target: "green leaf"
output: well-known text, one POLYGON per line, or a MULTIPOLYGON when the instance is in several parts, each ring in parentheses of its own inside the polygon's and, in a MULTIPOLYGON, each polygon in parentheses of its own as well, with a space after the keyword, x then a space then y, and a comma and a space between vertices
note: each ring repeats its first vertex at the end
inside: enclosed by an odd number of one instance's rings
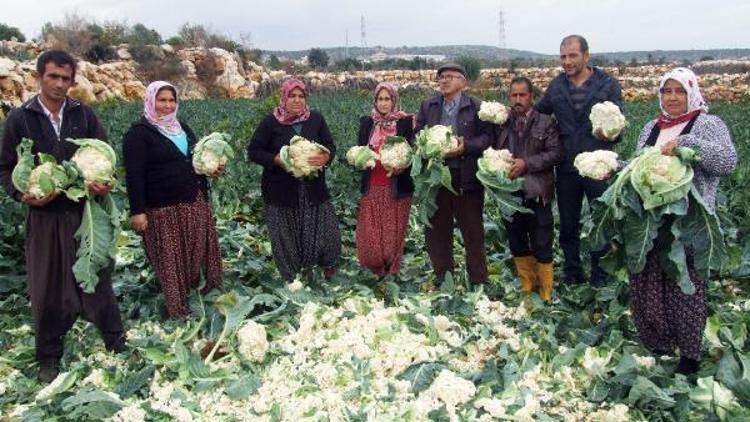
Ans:
POLYGON ((412 365, 404 370, 404 371, 396 377, 401 380, 409 381, 413 384, 411 390, 415 395, 429 388, 432 383, 442 370, 447 368, 445 364, 440 362, 425 362, 412 365))
POLYGON ((19 191, 24 193, 28 193, 28 184, 30 175, 35 166, 34 159, 32 152, 34 141, 28 138, 23 138, 16 148, 17 154, 17 162, 12 172, 12 176, 11 176, 14 187, 19 191))
POLYGON ((148 365, 131 375, 117 386, 116 391, 119 396, 123 399, 126 399, 133 395, 139 391, 150 382, 155 371, 155 367, 151 365, 148 365))
POLYGON ((112 265, 116 250, 116 234, 119 230, 119 224, 113 222, 120 217, 111 195, 90 198, 86 201, 80 225, 74 236, 80 245, 77 254, 77 259, 73 267, 74 276, 85 292, 93 293, 99 281, 99 272, 112 265))
POLYGON ((626 400, 630 405, 635 405, 642 409, 649 405, 661 409, 669 409, 675 405, 675 401, 670 395, 648 379, 642 376, 638 376, 635 381, 626 400))
POLYGON ((233 400, 243 400, 256 392, 261 385, 261 381, 252 373, 243 373, 241 377, 231 382, 225 387, 225 391, 228 397, 233 400))
POLYGON ((653 248, 655 240, 658 234, 659 222, 655 220, 652 213, 647 212, 642 216, 631 210, 627 210, 623 221, 622 238, 625 245, 625 255, 628 269, 631 273, 636 274, 642 272, 645 266, 648 255, 653 248))
POLYGON ((724 259, 729 255, 717 215, 708 209, 705 202, 694 186, 691 191, 691 201, 688 213, 684 218, 682 239, 685 244, 692 247, 693 254, 693 261, 696 271, 706 280, 710 279, 712 272, 717 273, 721 269, 724 259))

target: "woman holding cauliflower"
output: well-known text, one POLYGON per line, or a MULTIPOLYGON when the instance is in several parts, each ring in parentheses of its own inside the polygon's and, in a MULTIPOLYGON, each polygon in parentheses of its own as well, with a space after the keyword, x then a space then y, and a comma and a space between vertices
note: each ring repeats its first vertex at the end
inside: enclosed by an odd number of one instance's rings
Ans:
POLYGON ((414 186, 408 171, 405 171, 410 164, 410 143, 413 139, 413 120, 412 116, 400 110, 399 97, 395 87, 387 83, 379 83, 375 89, 374 103, 370 115, 361 118, 358 139, 358 145, 370 148, 379 155, 372 168, 363 170, 361 180, 361 192, 356 231, 357 254, 360 264, 379 276, 399 273, 414 186), (403 137, 401 141, 387 139, 394 136, 403 137))
MULTIPOLYGON (((717 190, 721 176, 729 174, 736 166, 737 156, 728 128, 719 117, 707 114, 708 108, 700 92, 697 79, 693 72, 685 68, 675 68, 662 77, 659 90, 659 98, 662 114, 644 126, 638 142, 638 149, 653 145, 659 147, 663 155, 675 155, 675 147, 689 147, 695 149, 700 158, 694 169, 693 184, 704 198, 707 209, 714 210, 717 190)), ((672 354, 678 346, 681 358, 676 372, 687 374, 696 372, 699 366, 703 336, 707 315, 705 300, 705 284, 696 271, 690 252, 688 255, 688 275, 696 290, 692 295, 683 293, 677 283, 667 279, 657 251, 660 247, 658 237, 654 248, 647 258, 645 269, 640 273, 630 275, 632 315, 640 338, 649 349, 660 354, 672 354)))
POLYGON ((340 232, 335 212, 325 180, 325 167, 334 157, 336 148, 325 120, 321 114, 311 110, 307 104, 307 91, 303 82, 295 79, 288 79, 282 84, 280 104, 259 124, 248 145, 248 158, 263 167, 261 188, 266 210, 266 221, 270 236, 274 260, 283 278, 288 281, 292 280, 298 272, 317 266, 323 268, 326 279, 335 275, 341 248, 340 232))
MULTIPOLYGON (((211 208, 208 202, 208 184, 205 176, 196 173, 191 158, 196 141, 194 133, 185 123, 177 119, 178 103, 176 88, 167 82, 157 81, 150 84, 146 90, 143 117, 131 126, 124 138, 123 152, 131 214, 130 224, 133 229, 144 234, 146 252, 160 282, 165 296, 168 315, 173 318, 185 317, 189 314, 188 291, 198 286, 203 272, 206 282, 203 293, 222 286, 222 266, 217 234, 211 208)), ((218 177, 224 170, 220 166, 213 175, 218 177)))

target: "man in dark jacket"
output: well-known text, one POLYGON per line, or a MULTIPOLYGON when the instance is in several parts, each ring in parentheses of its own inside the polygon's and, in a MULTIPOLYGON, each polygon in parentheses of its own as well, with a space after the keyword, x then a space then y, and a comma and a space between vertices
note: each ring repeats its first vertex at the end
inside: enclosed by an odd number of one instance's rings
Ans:
MULTIPOLYGON (((580 256, 580 218, 583 198, 584 194, 590 204, 606 190, 607 182, 581 177, 573 165, 575 157, 582 152, 604 149, 611 150, 614 143, 621 139, 620 135, 609 140, 601 133, 593 134, 589 116, 593 105, 606 101, 611 101, 622 109, 621 88, 618 81, 600 69, 588 65, 589 58, 588 45, 583 37, 575 35, 563 38, 560 48, 560 59, 564 71, 551 82, 541 100, 535 107, 542 114, 554 114, 557 121, 563 146, 565 150, 565 158, 556 168, 556 185, 558 206, 560 218, 560 242, 565 256, 564 273, 565 283, 578 283, 583 281, 583 274, 580 256)), ((607 252, 604 250, 591 252, 591 272, 590 281, 593 286, 600 286, 606 284, 606 274, 599 265, 599 259, 607 252)))
MULTIPOLYGON (((71 159, 78 146, 64 140, 68 138, 94 138, 105 139, 104 129, 90 108, 68 97, 67 93, 75 78, 76 62, 68 53, 61 51, 49 51, 42 54, 37 61, 37 75, 41 93, 10 113, 6 121, 0 151, 0 182, 8 194, 16 200, 28 205, 26 224, 26 268, 34 322, 36 358, 40 365, 39 380, 50 383, 58 374, 60 360, 63 354, 63 338, 79 315, 94 323, 100 331, 108 351, 122 352, 125 346, 123 328, 118 306, 110 281, 110 270, 103 271, 93 294, 84 293, 74 278, 72 267, 76 259, 77 244, 74 235, 82 219, 83 201, 76 203, 56 193, 37 199, 16 189, 12 182, 12 172, 17 162, 16 147, 24 137, 34 141, 33 154, 40 152, 53 155, 59 162, 71 159)), ((94 195, 107 195, 112 187, 102 184, 93 184, 88 188, 94 195)))
POLYGON ((530 293, 538 281, 540 298, 550 301, 553 284, 553 253, 552 249, 554 226, 551 204, 554 188, 554 166, 562 161, 565 153, 559 141, 557 126, 548 115, 541 114, 532 108, 533 96, 533 86, 530 80, 524 77, 517 77, 510 82, 510 97, 512 108, 509 118, 502 127, 496 145, 496 149, 507 149, 512 153, 514 160, 509 174, 509 178, 524 177, 524 206, 532 210, 533 214, 516 213, 511 220, 505 223, 510 248, 524 293, 530 293))
POLYGON ((461 93, 467 84, 466 78, 467 74, 463 66, 456 64, 447 64, 440 67, 437 72, 441 94, 432 97, 422 103, 416 118, 415 133, 424 128, 436 125, 450 126, 459 139, 459 145, 446 156, 446 164, 449 168, 452 179, 452 185, 457 195, 442 187, 437 196, 437 210, 430 221, 432 227, 426 228, 426 240, 428 252, 439 285, 447 272, 452 271, 454 264, 452 247, 454 220, 458 223, 464 241, 468 276, 473 283, 484 283, 487 279, 487 266, 484 245, 483 210, 483 187, 476 177, 478 159, 484 150, 490 146, 493 140, 491 124, 480 121, 477 114, 480 106, 480 100, 461 93))

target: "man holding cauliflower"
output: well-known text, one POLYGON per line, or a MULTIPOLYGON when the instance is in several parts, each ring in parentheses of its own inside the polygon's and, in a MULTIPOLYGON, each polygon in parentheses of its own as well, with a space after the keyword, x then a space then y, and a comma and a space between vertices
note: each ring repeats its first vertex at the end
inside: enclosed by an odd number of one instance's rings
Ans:
POLYGON ((502 126, 495 148, 502 150, 508 149, 514 158, 508 174, 509 179, 524 177, 523 203, 532 213, 515 213, 510 221, 505 222, 510 248, 522 287, 523 293, 530 293, 538 283, 540 297, 546 301, 551 300, 553 281, 553 239, 554 225, 551 204, 554 193, 554 177, 553 168, 564 159, 564 151, 559 141, 557 125, 548 115, 541 114, 532 108, 533 96, 533 87, 531 81, 524 77, 517 77, 511 81, 509 98, 512 105, 510 116, 502 126))
MULTIPOLYGON (((622 125, 609 125, 592 118, 592 107, 609 101, 616 112, 604 113, 606 117, 611 115, 613 121, 624 123, 624 119, 620 120, 622 107, 621 88, 618 81, 600 69, 589 65, 589 54, 587 41, 579 35, 570 35, 563 39, 560 46, 560 58, 563 72, 550 83, 543 97, 535 107, 540 113, 554 115, 558 124, 561 142, 566 153, 562 162, 556 166, 556 181, 557 199, 560 218, 560 243, 564 253, 564 282, 573 284, 584 281, 580 255, 580 217, 584 194, 590 204, 606 190, 607 182, 581 177, 573 164, 578 153, 600 150, 611 150, 614 143, 620 140, 622 125)), ((595 286, 606 285, 607 275, 599 265, 599 260, 607 251, 591 251, 591 266, 590 283, 595 286)))
MULTIPOLYGON (((60 162, 72 159, 79 145, 64 139, 96 138, 103 139, 107 136, 92 109, 66 96, 75 81, 76 61, 64 51, 49 51, 42 54, 37 60, 37 76, 40 87, 40 93, 10 113, 6 121, 0 151, 0 182, 11 197, 29 206, 26 221, 26 267, 34 321, 36 358, 40 365, 39 381, 50 382, 57 377, 63 350, 63 339, 79 315, 94 323, 100 331, 108 350, 118 352, 124 350, 124 333, 118 305, 111 286, 109 270, 104 270, 99 275, 100 279, 93 293, 85 293, 75 279, 72 268, 76 258, 77 243, 73 235, 81 223, 84 201, 74 202, 57 189, 39 198, 31 188, 26 194, 19 191, 14 184, 12 174, 18 160, 16 148, 24 137, 33 141, 33 152, 48 154, 60 162)), ((88 187, 91 194, 101 196, 109 194, 111 186, 101 183, 92 183, 88 187)))
POLYGON ((477 160, 493 141, 492 125, 477 119, 480 103, 477 99, 462 93, 467 84, 467 73, 464 67, 458 64, 447 64, 440 67, 437 72, 440 94, 432 97, 422 103, 416 118, 415 133, 425 128, 441 125, 451 128, 451 132, 458 137, 457 146, 444 154, 446 164, 450 170, 452 187, 456 194, 443 187, 438 193, 436 198, 437 210, 430 220, 431 227, 426 228, 426 240, 428 253, 439 285, 443 281, 446 272, 453 270, 453 238, 454 220, 458 225, 462 234, 465 248, 467 272, 471 282, 477 284, 486 282, 488 274, 484 247, 483 208, 484 191, 476 176, 477 168, 477 160))

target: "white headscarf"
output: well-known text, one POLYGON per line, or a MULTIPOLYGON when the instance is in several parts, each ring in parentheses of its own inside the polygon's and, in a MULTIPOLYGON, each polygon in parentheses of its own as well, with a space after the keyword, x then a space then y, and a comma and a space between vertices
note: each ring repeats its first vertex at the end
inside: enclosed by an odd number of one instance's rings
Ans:
POLYGON ((688 101, 686 114, 699 110, 705 113, 708 113, 708 106, 703 97, 700 91, 696 75, 689 69, 682 67, 677 67, 668 72, 661 78, 659 86, 659 104, 663 114, 668 118, 673 119, 680 116, 670 116, 665 110, 662 104, 662 90, 667 80, 672 79, 680 83, 686 92, 688 101))

